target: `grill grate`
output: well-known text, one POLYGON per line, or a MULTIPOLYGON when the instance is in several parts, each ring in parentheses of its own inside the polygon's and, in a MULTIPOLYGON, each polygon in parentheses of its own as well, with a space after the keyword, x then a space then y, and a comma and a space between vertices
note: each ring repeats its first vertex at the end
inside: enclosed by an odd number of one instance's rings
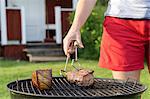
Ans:
POLYGON ((108 79, 95 78, 94 81, 95 79, 94 85, 90 87, 80 87, 74 84, 70 84, 66 79, 67 78, 59 77, 53 77, 52 84, 53 84, 51 89, 49 90, 40 90, 36 88, 32 85, 31 79, 22 80, 18 81, 12 82, 7 85, 9 90, 12 92, 19 93, 19 94, 35 96, 46 97, 108 97, 119 96, 123 96, 137 94, 144 92, 146 89, 146 87, 141 84, 140 84, 136 82, 127 80, 126 82, 120 80, 108 79))

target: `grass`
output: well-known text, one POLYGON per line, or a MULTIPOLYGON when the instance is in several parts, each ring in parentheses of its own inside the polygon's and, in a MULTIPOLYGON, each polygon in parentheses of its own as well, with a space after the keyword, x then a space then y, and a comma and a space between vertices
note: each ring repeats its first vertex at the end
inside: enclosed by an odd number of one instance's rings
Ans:
MULTIPOLYGON (((18 61, 4 60, 0 60, 0 99, 10 99, 9 97, 9 93, 6 86, 9 82, 19 79, 18 80, 29 78, 31 78, 31 76, 32 72, 38 69, 45 69, 52 68, 53 72, 53 76, 59 76, 59 70, 62 69, 65 64, 65 62, 56 62, 38 63, 31 63, 24 61, 18 61)), ((80 62, 84 68, 89 68, 94 70, 95 71, 94 73, 96 77, 107 78, 111 78, 112 76, 110 71, 105 69, 102 69, 97 66, 97 61, 91 60, 85 60, 81 59, 80 62)), ((150 87, 150 78, 146 67, 142 72, 141 82, 149 87, 150 87)), ((150 89, 148 89, 143 95, 143 99, 150 99, 150 89)), ((71 67, 72 66, 67 66, 70 67, 71 67)), ((70 69, 72 68, 68 68, 70 69)))

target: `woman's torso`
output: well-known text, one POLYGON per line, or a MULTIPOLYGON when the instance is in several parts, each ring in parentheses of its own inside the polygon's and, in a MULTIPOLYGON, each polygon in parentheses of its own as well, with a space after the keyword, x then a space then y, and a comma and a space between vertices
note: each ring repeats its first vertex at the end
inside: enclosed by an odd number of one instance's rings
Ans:
POLYGON ((150 19, 150 0, 109 0, 108 7, 105 13, 105 16, 110 16, 122 18, 128 18, 143 19, 150 19))

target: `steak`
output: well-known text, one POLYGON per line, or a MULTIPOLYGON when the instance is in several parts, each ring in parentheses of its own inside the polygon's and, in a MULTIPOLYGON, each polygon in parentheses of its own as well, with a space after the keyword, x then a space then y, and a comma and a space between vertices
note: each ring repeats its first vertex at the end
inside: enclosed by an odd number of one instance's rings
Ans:
POLYGON ((78 86, 82 86, 85 87, 93 85, 94 81, 94 80, 93 72, 95 71, 90 70, 82 69, 78 70, 72 71, 66 73, 66 77, 67 79, 70 83, 74 83, 78 85, 78 86))
POLYGON ((33 86, 41 90, 48 89, 50 89, 52 85, 52 70, 51 69, 47 69, 45 70, 37 70, 32 73, 32 82, 33 86))

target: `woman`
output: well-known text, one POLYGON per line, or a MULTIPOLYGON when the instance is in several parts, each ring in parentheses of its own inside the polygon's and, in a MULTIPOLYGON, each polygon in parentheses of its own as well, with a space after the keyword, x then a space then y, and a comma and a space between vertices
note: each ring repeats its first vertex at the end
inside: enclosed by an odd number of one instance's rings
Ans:
MULTIPOLYGON (((116 79, 120 79, 125 80, 129 78, 137 80, 140 80, 140 72, 144 67, 144 58, 146 55, 148 65, 149 67, 150 59, 150 0, 109 0, 107 11, 105 13, 105 18, 103 26, 103 33, 100 54, 99 66, 106 68, 112 71, 113 77, 116 79)), ((75 39, 78 43, 80 48, 84 47, 82 43, 81 38, 80 30, 82 26, 83 26, 91 12, 96 2, 96 0, 79 0, 76 11, 74 20, 72 25, 68 33, 64 39, 63 42, 64 51, 67 56, 70 54, 70 45, 75 39)))

